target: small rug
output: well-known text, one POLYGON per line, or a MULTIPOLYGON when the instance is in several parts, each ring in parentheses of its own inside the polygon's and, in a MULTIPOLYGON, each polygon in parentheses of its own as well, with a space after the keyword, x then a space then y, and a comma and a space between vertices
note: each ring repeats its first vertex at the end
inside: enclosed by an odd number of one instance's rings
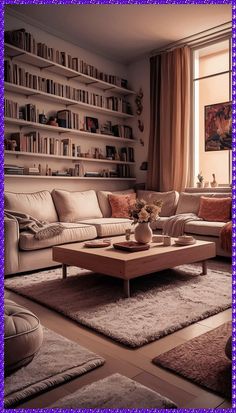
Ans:
POLYGON ((201 265, 186 265, 154 274, 140 277, 131 281, 131 298, 124 298, 122 280, 98 274, 72 267, 68 268, 68 278, 63 280, 60 268, 40 272, 29 275, 16 277, 5 280, 6 288, 38 302, 65 315, 83 325, 93 329, 125 345, 132 347, 139 347, 198 321, 225 310, 231 306, 231 269, 230 264, 226 263, 218 271, 217 264, 213 262, 209 264, 208 274, 200 277, 201 265))
POLYGON ((100 380, 82 388, 76 392, 57 401, 57 402, 50 406, 50 408, 71 409, 85 408, 96 409, 115 409, 119 408, 128 409, 139 409, 158 408, 162 409, 171 408, 177 408, 176 404, 163 396, 131 379, 116 373, 102 380, 100 380))
POLYGON ((13 407, 18 404, 49 389, 83 374, 105 363, 104 359, 98 355, 63 337, 50 330, 43 328, 44 336, 42 347, 32 361, 27 366, 20 369, 12 375, 5 378, 5 389, 4 402, 5 408, 13 407))
POLYGON ((230 322, 228 322, 215 329, 185 343, 153 359, 153 363, 164 368, 166 368, 194 382, 195 383, 213 391, 220 395, 229 399, 231 398, 231 370, 232 364, 225 354, 225 346, 228 338, 232 333, 232 327, 230 322))

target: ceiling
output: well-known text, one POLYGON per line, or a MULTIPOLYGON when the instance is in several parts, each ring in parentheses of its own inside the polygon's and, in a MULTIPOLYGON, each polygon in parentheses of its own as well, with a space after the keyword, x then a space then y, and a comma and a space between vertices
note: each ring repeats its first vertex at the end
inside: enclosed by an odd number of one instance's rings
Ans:
POLYGON ((153 50, 178 40, 229 21, 232 19, 232 5, 217 4, 209 5, 205 4, 197 5, 192 4, 182 5, 173 4, 169 5, 98 5, 29 5, 6 5, 6 11, 22 14, 27 23, 32 23, 42 29, 52 33, 81 47, 116 61, 127 64, 143 56, 153 50))

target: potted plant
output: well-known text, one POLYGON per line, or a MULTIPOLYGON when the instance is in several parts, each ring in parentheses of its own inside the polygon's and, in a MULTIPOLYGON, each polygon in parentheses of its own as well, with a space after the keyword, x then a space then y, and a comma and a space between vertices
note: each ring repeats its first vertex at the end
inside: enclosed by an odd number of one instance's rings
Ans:
POLYGON ((204 178, 202 174, 202 172, 199 172, 197 176, 198 180, 197 185, 198 188, 203 188, 204 184, 204 178))
POLYGON ((152 230, 149 223, 154 222, 158 219, 161 209, 163 202, 161 201, 152 201, 152 203, 147 203, 146 201, 138 199, 133 207, 130 211, 130 217, 133 221, 133 224, 137 223, 134 231, 134 235, 137 242, 144 243, 149 243, 152 238, 152 230))

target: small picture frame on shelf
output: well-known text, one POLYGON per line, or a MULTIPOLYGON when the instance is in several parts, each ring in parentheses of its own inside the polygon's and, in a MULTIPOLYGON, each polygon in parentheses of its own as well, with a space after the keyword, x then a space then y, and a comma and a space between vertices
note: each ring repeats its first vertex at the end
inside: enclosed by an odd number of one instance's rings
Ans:
POLYGON ((106 146, 106 158, 110 160, 114 160, 117 152, 116 148, 113 146, 106 146))
POLYGON ((89 117, 86 116, 85 119, 86 130, 89 132, 93 133, 97 133, 98 128, 99 130, 99 126, 98 119, 97 118, 89 117))

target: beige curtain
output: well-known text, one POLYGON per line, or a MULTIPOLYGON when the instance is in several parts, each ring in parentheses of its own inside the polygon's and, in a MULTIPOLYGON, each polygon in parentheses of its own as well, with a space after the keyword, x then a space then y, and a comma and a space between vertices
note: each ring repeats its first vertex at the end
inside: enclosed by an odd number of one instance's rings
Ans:
POLYGON ((165 191, 173 190, 182 191, 189 183, 190 137, 190 50, 187 46, 150 58, 150 81, 151 91, 150 132, 148 160, 147 188, 152 190, 165 191))

